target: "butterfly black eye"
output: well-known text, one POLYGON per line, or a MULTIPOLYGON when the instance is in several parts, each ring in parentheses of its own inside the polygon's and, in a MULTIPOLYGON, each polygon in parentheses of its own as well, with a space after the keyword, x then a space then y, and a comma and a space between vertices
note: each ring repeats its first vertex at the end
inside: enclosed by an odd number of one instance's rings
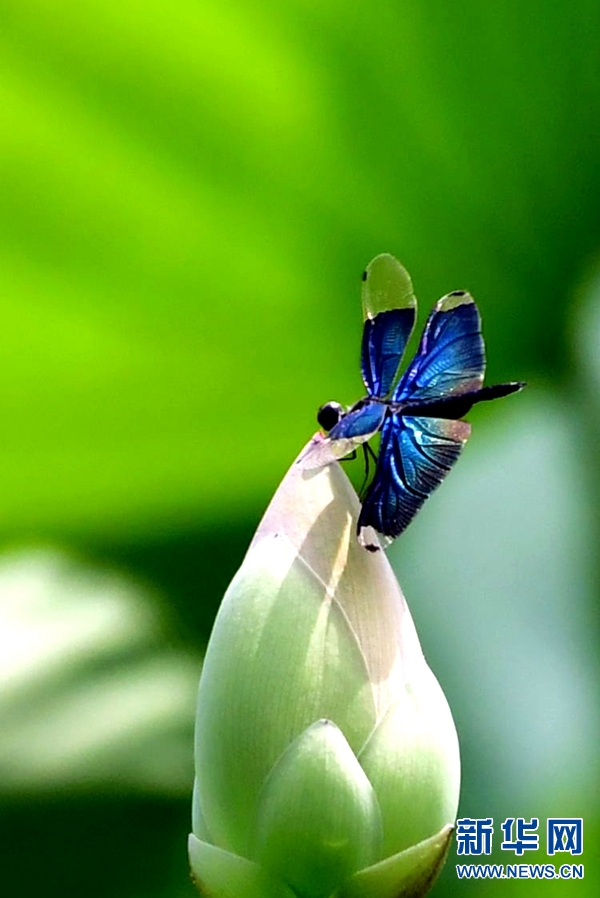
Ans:
POLYGON ((331 401, 321 406, 317 413, 317 420, 320 426, 327 432, 331 430, 341 419, 345 413, 343 407, 339 402, 331 401))

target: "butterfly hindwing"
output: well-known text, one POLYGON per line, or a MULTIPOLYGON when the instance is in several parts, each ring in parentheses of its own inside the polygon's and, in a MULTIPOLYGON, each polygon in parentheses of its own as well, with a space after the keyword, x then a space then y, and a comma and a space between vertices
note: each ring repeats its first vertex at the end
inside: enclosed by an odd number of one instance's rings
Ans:
POLYGON ((371 549, 369 527, 386 538, 388 542, 403 532, 432 491, 440 484, 458 457, 470 432, 470 426, 467 422, 435 418, 406 416, 391 414, 383 425, 376 472, 363 503, 358 523, 359 540, 371 549))
POLYGON ((446 296, 439 300, 427 321, 416 355, 395 389, 393 396, 394 401, 419 400, 437 400, 478 390, 482 386, 485 367, 485 352, 479 312, 471 295, 461 290, 446 296))

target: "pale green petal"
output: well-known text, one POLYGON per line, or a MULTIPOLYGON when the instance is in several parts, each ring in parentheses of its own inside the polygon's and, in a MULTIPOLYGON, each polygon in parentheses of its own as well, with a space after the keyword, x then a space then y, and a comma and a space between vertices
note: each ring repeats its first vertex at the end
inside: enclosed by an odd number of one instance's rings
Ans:
POLYGON ((381 807, 384 827, 384 843, 383 856, 388 856, 418 843, 454 822, 458 804, 460 783, 460 763, 458 741, 454 724, 446 699, 434 675, 423 660, 418 673, 413 669, 413 678, 401 696, 393 703, 359 755, 359 760, 375 790, 381 807))
POLYGON ((308 472, 295 463, 284 479, 262 521, 241 568, 223 599, 206 655, 200 686, 196 728, 197 824, 200 834, 210 832, 210 841, 243 857, 251 857, 259 794, 272 768, 288 746, 316 720, 326 717, 342 730, 353 753, 362 752, 361 762, 384 806, 385 850, 390 855, 433 834, 446 823, 453 822, 458 792, 458 758, 455 731, 444 699, 425 662, 411 617, 385 553, 367 553, 356 540, 356 518, 360 504, 339 464, 308 472))
POLYGON ((189 856, 193 879, 201 895, 207 898, 296 898, 293 892, 283 883, 255 863, 199 840, 194 835, 190 835, 188 843, 189 856))
POLYGON ((333 463, 319 470, 304 471, 299 464, 292 465, 271 503, 255 535, 250 551, 265 538, 284 534, 299 554, 328 588, 345 615, 359 645, 369 676, 377 716, 382 715, 408 679, 407 666, 422 662, 422 653, 414 626, 394 572, 384 552, 370 553, 358 544, 356 526, 360 505, 355 491, 340 465, 333 463))
POLYGON ((212 841, 245 857, 248 853, 258 795, 272 766, 292 740, 317 719, 326 716, 339 725, 355 750, 360 749, 376 721, 369 676, 360 649, 343 613, 314 572, 305 564, 285 537, 272 536, 264 539, 250 551, 223 600, 207 651, 200 684, 196 725, 196 771, 199 799, 212 841))
POLYGON ((420 898, 428 892, 444 863, 452 837, 453 830, 452 826, 447 826, 434 836, 369 868, 364 869, 353 875, 335 895, 335 898, 420 898))
POLYGON ((192 831, 196 838, 202 841, 211 842, 201 806, 200 801, 197 778, 194 779, 192 802, 192 831))
POLYGON ((310 727, 287 749, 270 774, 261 797, 257 825, 257 860, 289 883, 304 898, 326 898, 352 873, 374 862, 379 856, 381 845, 381 819, 375 793, 341 731, 329 721, 318 721, 310 727))

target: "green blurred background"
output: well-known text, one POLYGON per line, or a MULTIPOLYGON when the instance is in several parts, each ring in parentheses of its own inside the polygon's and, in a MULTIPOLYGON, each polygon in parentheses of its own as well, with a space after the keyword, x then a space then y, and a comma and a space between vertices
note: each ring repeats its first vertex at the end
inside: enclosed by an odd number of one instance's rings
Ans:
POLYGON ((394 252, 412 273, 423 317, 440 294, 470 288, 483 313, 491 380, 527 379, 527 393, 473 413, 474 434, 454 473, 390 552, 430 661, 453 707, 462 743, 464 770, 461 816, 494 816, 497 834, 505 816, 584 816, 586 879, 578 883, 456 882, 453 854, 435 893, 597 895, 594 840, 598 830, 598 632, 600 425, 600 6, 592 0, 503 0, 340 2, 221 0, 54 0, 0 0, 0 295, 2 345, 0 356, 0 866, 5 894, 191 898, 185 850, 189 819, 194 698, 201 656, 215 612, 274 488, 315 427, 315 409, 325 400, 359 398, 360 273, 372 255, 394 252))

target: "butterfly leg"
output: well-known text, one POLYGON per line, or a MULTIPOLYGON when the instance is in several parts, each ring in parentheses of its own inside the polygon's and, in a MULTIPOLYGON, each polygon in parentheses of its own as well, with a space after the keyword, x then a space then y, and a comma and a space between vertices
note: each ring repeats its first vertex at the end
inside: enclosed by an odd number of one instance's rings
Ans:
MULTIPOLYGON (((370 465, 369 456, 376 462, 377 461, 377 457, 371 448, 367 443, 361 443, 365 464, 365 476, 359 492, 359 496, 362 500, 369 477, 370 469, 370 465)), ((355 449, 351 452, 352 453, 339 460, 343 462, 356 460, 357 456, 357 450, 355 449)))
POLYGON ((363 499, 369 478, 370 468, 370 460, 371 458, 376 465, 377 461, 377 456, 369 444, 365 442, 361 444, 362 446, 365 465, 365 476, 359 492, 359 496, 361 500, 363 499))

